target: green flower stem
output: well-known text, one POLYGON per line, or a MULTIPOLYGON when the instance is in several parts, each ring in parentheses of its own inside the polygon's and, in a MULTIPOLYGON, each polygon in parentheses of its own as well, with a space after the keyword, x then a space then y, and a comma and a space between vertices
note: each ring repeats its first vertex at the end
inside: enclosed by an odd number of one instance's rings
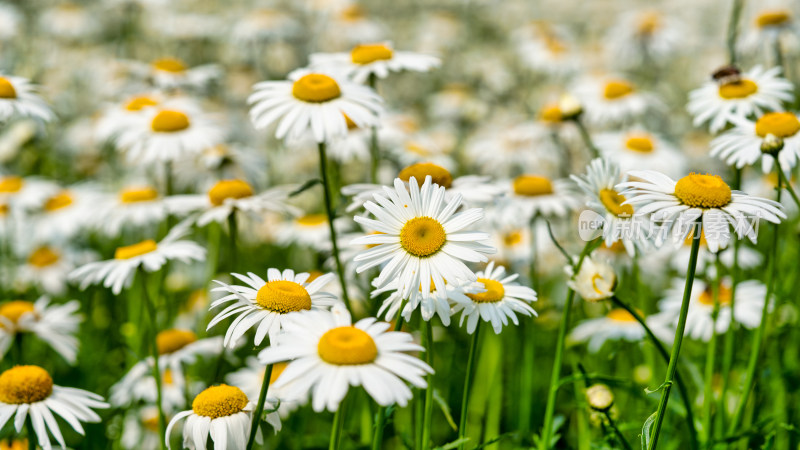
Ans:
POLYGON ((345 399, 343 399, 334 415, 329 445, 329 450, 338 450, 340 446, 341 437, 343 428, 344 419, 345 419, 344 415, 343 410, 345 406, 345 399))
POLYGON ((733 0, 730 18, 727 33, 727 45, 729 61, 731 65, 736 64, 737 60, 736 45, 738 30, 738 24, 741 13, 743 0, 733 0))
MULTIPOLYGON (((782 170, 780 170, 780 166, 778 165, 776 170, 780 179, 782 184, 787 190, 797 206, 800 207, 800 199, 796 193, 788 179, 786 177, 782 170)), ((774 159, 777 165, 777 158, 774 159)))
POLYGON ((34 440, 35 434, 32 422, 32 418, 29 416, 25 421, 25 426, 27 435, 28 445, 28 450, 36 450, 36 443, 38 440, 38 436, 36 440, 34 440))
POLYGON ((229 238, 230 256, 231 260, 229 265, 233 273, 237 270, 238 254, 237 244, 238 238, 238 228, 237 223, 236 212, 235 207, 228 216, 229 234, 229 238))
POLYGON ((348 293, 347 284, 345 278, 344 268, 340 257, 338 245, 338 240, 334 224, 335 216, 333 208, 333 204, 330 181, 328 175, 326 149, 326 143, 319 143, 318 147, 320 163, 320 171, 323 184, 324 200, 327 215, 334 260, 335 260, 336 268, 342 291, 342 298, 348 310, 352 312, 351 304, 348 293))
MULTIPOLYGON (((259 395, 258 403, 252 417, 250 433, 246 449, 251 450, 253 447, 262 416, 273 369, 273 365, 270 364, 266 366, 259 395)), ((267 337, 267 347, 270 345, 269 337, 267 337)))
MULTIPOLYGON (((668 365, 671 357, 662 343, 647 324, 644 318, 634 309, 614 295, 611 299, 613 303, 629 312, 643 327, 648 337, 654 345, 661 356, 668 365)), ((686 411, 686 420, 690 433, 690 448, 697 448, 697 439, 691 399, 688 394, 685 384, 680 374, 680 371, 676 371, 675 378, 678 389, 680 395, 686 411)))
POLYGON ((588 131, 585 125, 579 116, 573 120, 577 127, 586 146, 589 150, 591 154, 592 158, 598 158, 600 155, 598 148, 594 144, 588 131))
MULTIPOLYGON (((152 298, 150 297, 146 281, 146 273, 141 266, 138 271, 138 275, 141 281, 142 294, 144 298, 143 300, 149 317, 150 328, 149 332, 150 336, 150 343, 153 359, 153 375, 156 385, 157 406, 160 435, 166 437, 166 417, 163 410, 163 399, 161 374, 159 366, 159 354, 156 340, 158 331, 156 308, 152 298)), ((166 448, 164 440, 159 440, 162 450, 166 448)), ((148 346, 143 343, 145 349, 148 346)), ((142 337, 146 336, 145 332, 142 337)))
MULTIPOLYGON (((468 403, 474 368, 479 342, 479 337, 482 321, 479 319, 471 340, 465 375, 465 379, 462 396, 461 409, 458 432, 458 438, 462 439, 466 437, 466 429, 468 413, 468 403)), ((459 444, 459 450, 465 449, 465 443, 459 444)))
MULTIPOLYGON (((550 382, 546 407, 541 441, 545 448, 549 448, 552 434, 552 429, 554 417, 555 405, 561 372, 561 368, 567 331, 568 331, 573 300, 575 296, 575 291, 569 288, 564 305, 564 309, 559 326, 556 350, 550 382)), ((578 262, 574 266, 574 273, 576 274, 580 271, 583 261, 597 240, 587 242, 579 258, 578 262)))
MULTIPOLYGON (((422 450, 430 448, 431 435, 432 429, 433 401, 433 374, 428 374, 426 378, 428 386, 425 391, 425 399, 422 441, 422 450)), ((433 368, 433 336, 431 319, 425 323, 423 328, 425 337, 426 355, 426 363, 433 368)))
POLYGON ((621 432, 612 418, 608 410, 604 411, 604 415, 609 425, 612 429, 617 438, 617 439, 625 450, 632 450, 632 448, 621 432))
MULTIPOLYGON (((746 405, 755 382, 755 374, 768 321, 770 300, 774 292, 775 286, 775 274, 779 228, 779 224, 774 224, 773 231, 772 241, 770 245, 769 258, 767 273, 766 294, 762 311, 762 315, 760 323, 753 337, 753 343, 748 362, 743 390, 732 420, 728 428, 728 433, 732 434, 736 432, 743 417, 746 405)), ((780 166, 776 164, 776 169, 779 173, 776 198, 778 202, 780 202, 783 178, 781 171, 780 166)))
POLYGON ((702 216, 694 224, 691 252, 682 302, 678 324, 668 366, 667 372, 664 383, 661 385, 662 393, 659 403, 653 428, 653 432, 651 441, 647 450, 656 450, 663 421, 666 414, 666 409, 671 389, 676 372, 682 341, 683 340, 690 299, 696 269, 702 226, 701 224, 702 216))
MULTIPOLYGON (((705 438, 706 448, 711 448, 713 440, 712 426, 713 382, 714 368, 716 363, 717 343, 717 333, 716 328, 720 307, 720 296, 722 265, 721 267, 719 252, 715 256, 716 278, 712 287, 713 308, 711 316, 712 320, 712 335, 708 345, 706 356, 704 378, 703 417, 703 430, 705 434, 705 438)), ((732 309, 731 311, 731 323, 734 322, 732 309)))
MULTIPOLYGON (((376 125, 371 128, 370 153, 371 151, 370 179, 370 183, 374 184, 378 184, 378 176, 377 176, 380 160, 380 151, 378 139, 378 129, 376 125)), ((377 92, 377 78, 374 73, 370 73, 368 81, 370 87, 377 92)))
MULTIPOLYGON (((387 417, 386 411, 388 407, 380 406, 378 410, 374 433, 371 449, 374 450, 381 450, 382 448, 384 430, 387 417)), ((402 310, 403 312, 403 306, 402 302, 396 316, 395 321, 394 331, 399 331, 402 329, 403 321, 402 310)))

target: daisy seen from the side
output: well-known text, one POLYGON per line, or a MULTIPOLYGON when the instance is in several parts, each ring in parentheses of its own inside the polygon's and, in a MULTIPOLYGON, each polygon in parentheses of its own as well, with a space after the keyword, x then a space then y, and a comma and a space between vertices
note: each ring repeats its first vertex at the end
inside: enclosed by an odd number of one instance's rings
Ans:
POLYGON ((323 69, 329 68, 342 69, 351 76, 353 80, 359 83, 366 83, 372 75, 380 79, 387 78, 391 72, 411 71, 420 72, 427 72, 441 65, 441 61, 438 57, 412 52, 395 50, 390 42, 358 44, 348 53, 316 53, 310 55, 311 67, 323 69))
POLYGON ((771 112, 763 115, 754 121, 746 118, 738 118, 733 121, 735 126, 714 139, 711 143, 711 155, 716 156, 725 161, 730 165, 740 169, 746 166, 753 165, 760 161, 764 173, 771 172, 776 159, 781 168, 787 175, 797 164, 800 153, 800 120, 796 114, 791 112, 771 112), (771 149, 772 145, 778 146, 771 149))
POLYGON ((19 333, 29 333, 46 343, 69 363, 74 364, 76 360, 79 342, 76 336, 79 326, 83 319, 78 312, 80 304, 76 299, 63 304, 51 304, 49 298, 43 296, 35 302, 31 302, 23 300, 13 300, 0 304, 0 356, 5 355, 19 333))

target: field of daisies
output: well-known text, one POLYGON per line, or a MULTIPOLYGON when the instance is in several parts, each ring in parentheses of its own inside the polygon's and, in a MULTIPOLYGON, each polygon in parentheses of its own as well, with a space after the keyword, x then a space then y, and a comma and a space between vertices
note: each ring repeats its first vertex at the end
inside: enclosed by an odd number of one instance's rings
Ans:
POLYGON ((787 0, 596 0, 360 0, 108 0, 98 1, 0 1, 0 450, 98 449, 153 450, 349 449, 392 450, 556 449, 731 450, 800 448, 800 202, 797 179, 800 163, 800 3, 787 0))

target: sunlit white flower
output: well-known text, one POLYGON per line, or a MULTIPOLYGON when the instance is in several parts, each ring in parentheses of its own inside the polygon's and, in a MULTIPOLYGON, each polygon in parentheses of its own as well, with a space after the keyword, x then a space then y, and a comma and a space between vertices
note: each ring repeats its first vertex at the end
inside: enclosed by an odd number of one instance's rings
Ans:
POLYGON ((22 300, 14 300, 0 304, 0 356, 5 355, 19 333, 30 333, 46 343, 69 363, 74 364, 76 360, 79 342, 76 336, 79 325, 83 318, 77 313, 81 305, 76 299, 63 304, 50 304, 49 298, 41 297, 34 303, 22 300))
POLYGON ((586 320, 578 324, 569 334, 568 340, 572 342, 588 342, 588 350, 592 353, 597 353, 606 341, 611 340, 624 340, 632 342, 640 342, 645 336, 645 330, 635 317, 626 310, 621 308, 617 308, 609 311, 604 317, 586 320))
POLYGON ((301 398, 310 392, 314 411, 336 411, 351 386, 363 386, 369 395, 382 407, 396 403, 403 408, 413 396, 406 382, 422 389, 429 387, 423 377, 434 370, 424 362, 404 352, 422 351, 423 347, 414 343, 411 334, 398 331, 388 331, 390 323, 379 322, 374 318, 365 318, 353 324, 349 313, 342 307, 335 307, 333 311, 309 311, 289 316, 284 325, 285 332, 277 337, 271 346, 261 351, 258 358, 263 364, 290 361, 288 365, 274 385, 277 390, 286 387, 290 398, 301 398))
POLYGON ((360 44, 356 46, 348 53, 315 53, 310 55, 311 68, 328 69, 342 69, 351 76, 353 80, 359 83, 366 83, 372 75, 381 79, 388 77, 389 73, 404 71, 426 72, 441 65, 440 59, 436 57, 412 52, 395 50, 390 42, 368 44, 360 44))
POLYGON ((580 295, 587 301, 595 302, 607 299, 614 295, 615 290, 617 286, 617 276, 612 266, 606 262, 590 256, 584 257, 579 270, 576 275, 572 266, 568 264, 565 269, 569 279, 567 283, 569 287, 580 295))
POLYGON ((6 75, 0 72, 0 121, 5 122, 13 118, 31 118, 47 122, 52 121, 55 117, 53 113, 46 103, 35 93, 35 89, 28 79, 14 76, 6 75))

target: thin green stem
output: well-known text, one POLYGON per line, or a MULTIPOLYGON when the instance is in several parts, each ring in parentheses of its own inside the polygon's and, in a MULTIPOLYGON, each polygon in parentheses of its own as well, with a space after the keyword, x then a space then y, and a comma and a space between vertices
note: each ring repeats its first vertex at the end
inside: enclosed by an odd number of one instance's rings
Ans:
POLYGON ((323 182, 324 200, 328 222, 333 254, 340 283, 342 292, 342 298, 348 310, 352 311, 351 303, 349 298, 344 269, 339 252, 337 235, 334 224, 335 216, 331 191, 331 185, 328 175, 326 149, 326 143, 319 143, 318 147, 319 153, 321 178, 323 182))
POLYGON ((25 422, 25 426, 27 435, 28 447, 29 450, 36 450, 36 441, 34 439, 35 434, 34 429, 32 422, 32 418, 28 417, 25 422))
MULTIPOLYGON (((425 391, 425 400, 423 425, 422 446, 423 450, 430 448, 432 426, 433 404, 433 373, 427 374, 427 388, 425 391)), ((426 361, 429 366, 433 368, 433 336, 431 320, 425 322, 425 326, 423 327, 426 347, 426 361)))
POLYGON ((237 244, 238 238, 238 228, 237 223, 236 212, 235 207, 231 212, 228 217, 229 232, 229 236, 230 258, 231 258, 230 265, 231 271, 234 272, 237 270, 238 254, 237 244))
POLYGON ((781 169, 776 157, 775 159, 778 175, 781 179, 781 183, 787 190, 797 206, 800 207, 800 199, 796 193, 796 192, 787 178, 781 169))
POLYGON ((632 450, 632 448, 619 429, 615 422, 610 415, 607 409, 604 413, 606 419, 609 425, 612 429, 617 438, 617 439, 625 450, 632 450))
POLYGON ((697 262, 702 227, 700 222, 701 218, 698 218, 698 221, 694 224, 692 244, 690 258, 678 324, 668 366, 664 383, 661 385, 662 393, 659 403, 653 428, 652 438, 647 450, 656 450, 663 421, 666 414, 666 408, 669 400, 669 396, 677 368, 680 351, 685 329, 687 315, 697 262))
MULTIPOLYGON (((387 417, 386 410, 388 409, 384 406, 380 406, 378 410, 371 450, 380 450, 382 447, 384 430, 387 417)), ((397 315, 395 320, 394 331, 398 331, 402 330, 403 320, 402 312, 403 308, 402 302, 398 310, 397 315)))
MULTIPOLYGON (((380 151, 378 139, 378 129, 376 125, 371 128, 370 153, 371 151, 370 182, 373 184, 377 184, 378 180, 378 171, 380 160, 380 151)), ((377 78, 375 74, 371 73, 368 78, 369 86, 377 92, 377 78)))
MULTIPOLYGON (((480 319, 472 336, 467 363, 467 367, 465 373, 465 378, 462 396, 461 409, 458 432, 459 439, 466 438, 466 429, 468 413, 468 403, 473 376, 474 366, 479 344, 479 337, 481 326, 480 319)), ((459 450, 463 450, 466 444, 459 444, 459 450)))
POLYGON ((579 116, 573 120, 577 127, 586 146, 589 150, 591 154, 592 158, 598 158, 600 155, 598 148, 594 144, 592 139, 585 125, 579 116))
POLYGON ((740 18, 742 8, 743 0, 733 0, 730 18, 727 33, 727 44, 729 64, 734 65, 737 61, 736 43, 737 39, 739 18, 740 18))
MULTIPOLYGON (((145 306, 148 313, 150 326, 150 344, 153 360, 153 375, 156 385, 156 391, 159 428, 161 436, 166 436, 166 417, 163 410, 163 400, 161 372, 159 365, 159 353, 157 343, 157 337, 158 329, 156 309, 154 302, 149 293, 146 280, 146 274, 143 268, 139 267, 139 276, 141 283, 142 293, 145 306)), ((166 448, 164 440, 160 440, 160 444, 162 449, 166 448)), ((148 346, 143 345, 144 349, 148 346)))
MULTIPOLYGON (((717 333, 716 329, 720 306, 720 297, 721 279, 722 269, 718 252, 715 256, 716 278, 712 286, 713 309, 711 314, 712 324, 712 335, 708 345, 704 375, 703 420, 703 430, 705 434, 705 447, 709 449, 712 447, 713 437, 712 428, 713 424, 712 420, 713 390, 713 384, 714 368, 716 363, 717 337, 717 333)), ((733 316, 730 321, 733 322, 733 316)))
MULTIPOLYGON (((270 364, 266 366, 259 395, 258 403, 252 417, 250 433, 246 449, 251 450, 253 447, 263 412, 269 386, 272 374, 273 366, 274 365, 270 364)), ((269 346, 269 339, 266 345, 269 346)))
POLYGON ((340 446, 341 437, 343 428, 344 419, 344 415, 343 411, 345 406, 345 399, 343 399, 334 415, 330 439, 329 444, 329 450, 338 450, 340 446))

